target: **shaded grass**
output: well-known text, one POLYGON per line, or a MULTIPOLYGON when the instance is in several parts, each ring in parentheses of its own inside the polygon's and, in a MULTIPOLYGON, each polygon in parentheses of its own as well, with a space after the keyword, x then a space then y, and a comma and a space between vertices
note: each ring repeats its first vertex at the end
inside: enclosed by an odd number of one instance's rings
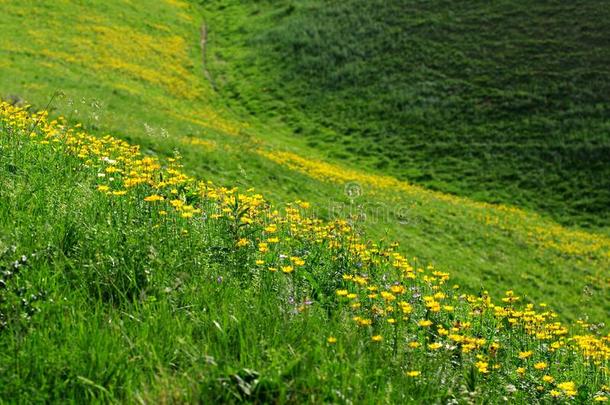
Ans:
POLYGON ((608 8, 600 1, 561 2, 552 0, 532 5, 524 1, 508 0, 489 4, 482 2, 363 1, 355 0, 339 4, 329 1, 238 2, 228 1, 204 3, 211 29, 211 69, 222 93, 234 106, 255 117, 277 122, 313 147, 324 150, 332 159, 341 159, 446 192, 469 196, 478 200, 526 207, 550 216, 561 223, 589 227, 607 227, 610 198, 608 98, 610 82, 607 33, 608 8))

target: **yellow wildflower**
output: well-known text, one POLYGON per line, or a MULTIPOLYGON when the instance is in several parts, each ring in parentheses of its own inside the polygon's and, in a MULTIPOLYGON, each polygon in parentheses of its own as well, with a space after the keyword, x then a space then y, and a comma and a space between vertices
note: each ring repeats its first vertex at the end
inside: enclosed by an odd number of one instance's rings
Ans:
POLYGON ((577 394, 577 389, 576 391, 575 383, 571 381, 567 381, 557 385, 557 387, 563 391, 567 396, 573 396, 577 394))
POLYGON ((396 299, 396 298, 393 294, 386 291, 383 291, 380 293, 383 299, 387 301, 392 301, 396 299))
POLYGON ((542 377, 542 380, 545 382, 549 383, 553 383, 555 379, 553 379, 555 378, 549 375, 546 375, 542 377))
POLYGON ((303 266, 305 263, 306 262, 302 259, 298 257, 291 257, 290 259, 292 263, 296 266, 303 266))
POLYGON ((543 362, 539 362, 535 364, 534 367, 537 370, 543 370, 547 368, 547 363, 543 362))
POLYGON ((520 360, 521 359, 526 359, 532 356, 533 354, 533 352, 531 351, 523 351, 525 352, 520 352, 518 356, 520 360))
POLYGON ((277 232, 277 226, 275 224, 271 224, 264 228, 264 230, 268 233, 273 233, 277 232))
POLYGON ((336 291, 336 295, 341 296, 347 296, 348 294, 348 290, 342 289, 336 291))
POLYGON ((488 364, 487 362, 479 361, 480 362, 476 362, 475 365, 480 373, 484 374, 488 373, 488 364))
POLYGON ((144 198, 144 201, 149 202, 163 201, 164 199, 164 197, 159 195, 153 194, 155 195, 151 195, 144 198))

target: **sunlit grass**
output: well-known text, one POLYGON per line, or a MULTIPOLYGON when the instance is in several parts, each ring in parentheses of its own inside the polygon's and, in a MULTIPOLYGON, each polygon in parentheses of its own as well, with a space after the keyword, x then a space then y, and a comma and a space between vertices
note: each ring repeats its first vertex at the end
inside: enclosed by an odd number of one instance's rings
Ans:
POLYGON ((64 119, 48 120, 46 112, 33 114, 5 103, 0 106, 3 186, 0 223, 5 232, 2 242, 3 290, 0 308, 3 375, 2 396, 35 400, 56 400, 82 397, 118 401, 161 398, 222 400, 295 401, 337 400, 343 397, 365 402, 443 400, 471 397, 496 401, 501 395, 526 401, 552 399, 587 401, 608 396, 609 337, 593 333, 596 325, 575 324, 572 334, 549 308, 554 304, 524 305, 512 290, 496 301, 487 294, 472 296, 451 283, 449 274, 406 257, 399 245, 363 240, 350 220, 323 221, 308 214, 311 204, 301 201, 275 208, 252 190, 221 187, 183 174, 179 158, 162 160, 142 155, 138 147, 109 136, 99 138, 65 124, 64 119))

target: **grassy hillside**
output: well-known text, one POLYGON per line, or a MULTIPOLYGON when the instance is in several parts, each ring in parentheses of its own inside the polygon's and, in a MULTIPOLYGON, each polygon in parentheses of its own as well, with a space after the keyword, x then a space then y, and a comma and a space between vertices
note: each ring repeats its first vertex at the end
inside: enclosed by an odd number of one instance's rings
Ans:
MULTIPOLYGON (((598 323, 607 319, 610 258, 610 239, 603 234, 570 229, 535 214, 508 206, 494 206, 435 192, 342 163, 334 163, 287 132, 283 126, 241 116, 238 111, 226 107, 227 100, 214 91, 203 73, 200 30, 204 11, 187 3, 157 2, 152 7, 114 2, 94 2, 86 7, 68 2, 3 3, 1 47, 0 86, 5 97, 26 99, 41 110, 47 105, 52 114, 63 114, 68 121, 82 123, 86 129, 102 135, 109 132, 141 146, 147 155, 170 156, 180 152, 187 172, 230 186, 255 187, 276 203, 300 199, 312 202, 322 218, 353 216, 371 237, 401 241, 409 254, 454 274, 455 281, 471 292, 488 291, 497 296, 510 289, 516 289, 530 302, 552 302, 563 319, 572 321, 585 316, 598 323), (24 30, 21 23, 27 14, 37 23, 24 30), (361 191, 356 195, 346 195, 353 185, 361 191)), ((219 39, 207 12, 209 53, 213 52, 219 39)), ((245 9, 227 8, 222 15, 230 16, 245 9)), ((249 79, 243 83, 257 84, 249 79)))
POLYGON ((63 118, 50 121, 44 111, 35 115, 4 103, 0 105, 0 202, 0 264, 2 268, 0 311, 0 399, 7 402, 191 402, 318 403, 322 402, 407 403, 461 401, 496 402, 505 397, 513 402, 608 400, 609 338, 591 333, 596 327, 582 322, 570 332, 545 305, 527 305, 511 290, 497 304, 487 295, 468 295, 450 282, 449 274, 402 255, 398 244, 366 242, 346 220, 324 222, 311 216, 309 203, 299 202, 281 207, 270 206, 262 196, 199 181, 182 173, 180 159, 160 160, 140 154, 139 148, 112 137, 98 138, 65 124, 63 118))
POLYGON ((289 1, 276 2, 234 1, 204 2, 212 36, 210 68, 221 92, 232 100, 232 105, 260 118, 278 121, 310 145, 328 151, 328 156, 341 159, 446 192, 468 196, 481 201, 506 203, 533 209, 565 224, 597 227, 609 225, 610 196, 610 73, 609 10, 604 1, 545 1, 532 4, 519 0, 505 0, 496 2, 412 1, 397 0, 289 1))
MULTIPOLYGON (((608 337, 610 242, 601 212, 597 231, 568 226, 528 208, 483 202, 410 183, 393 167, 375 167, 383 153, 371 152, 370 161, 351 161, 352 152, 335 142, 330 146, 322 137, 337 137, 344 122, 330 103, 326 114, 338 127, 326 127, 306 103, 296 108, 288 88, 265 87, 263 74, 286 74, 287 65, 278 64, 270 71, 268 63, 282 48, 261 54, 276 31, 268 31, 270 18, 280 33, 286 23, 306 18, 308 4, 270 9, 267 2, 214 1, 202 5, 175 0, 142 2, 0 1, 0 97, 18 105, 33 104, 29 111, 49 111, 36 117, 3 103, 0 129, 0 400, 32 402, 92 399, 108 402, 209 402, 247 400, 254 402, 398 402, 497 401, 504 395, 517 402, 585 401, 608 396, 608 337), (294 137, 293 130, 299 126, 323 135, 294 137), (201 32, 204 19, 207 33, 204 65, 201 32), (248 67, 242 63, 255 55, 260 57, 248 67)), ((591 137, 603 137, 603 131, 591 131, 591 137)))

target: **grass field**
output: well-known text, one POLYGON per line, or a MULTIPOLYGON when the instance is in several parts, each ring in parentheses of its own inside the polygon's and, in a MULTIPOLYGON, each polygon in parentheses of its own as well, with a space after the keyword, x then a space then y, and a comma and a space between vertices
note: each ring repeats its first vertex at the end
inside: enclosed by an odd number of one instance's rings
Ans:
MULTIPOLYGON (((333 14, 359 10, 373 20, 399 3, 388 2, 386 11, 305 2, 294 7, 260 2, 90 2, 0 1, 0 97, 17 104, 31 103, 30 111, 47 110, 49 116, 34 116, 3 103, 0 127, 0 288, 0 399, 6 402, 233 402, 498 402, 505 396, 514 402, 585 402, 608 397, 608 336, 610 245, 607 225, 604 100, 598 100, 599 116, 591 112, 595 90, 604 88, 603 66, 589 68, 594 79, 580 86, 573 129, 564 127, 543 80, 533 96, 550 98, 535 118, 558 125, 558 139, 535 138, 536 127, 517 111, 491 109, 476 118, 447 109, 465 119, 454 129, 477 135, 460 145, 466 151, 477 141, 496 150, 501 138, 527 148, 539 141, 543 155, 568 138, 580 149, 588 141, 602 159, 582 169, 570 164, 558 176, 575 180, 570 187, 532 189, 497 176, 524 175, 531 162, 516 160, 511 170, 497 169, 486 184, 478 175, 481 161, 457 155, 451 170, 434 158, 435 142, 423 143, 426 121, 421 121, 420 153, 408 164, 387 154, 395 141, 368 143, 405 119, 379 117, 372 103, 347 121, 333 97, 357 104, 381 91, 378 85, 322 91, 315 79, 288 73, 305 63, 327 63, 290 57, 291 67, 275 60, 314 15, 321 34, 342 36, 338 49, 353 50, 349 34, 324 28, 333 14), (443 180, 419 178, 414 170, 444 172, 443 180), (200 36, 204 20, 207 32, 204 67, 200 36), (500 120, 516 132, 501 131, 500 120), (578 188, 582 197, 565 197, 578 188)), ((449 121, 426 111, 431 136, 449 132, 449 121)), ((470 108, 477 94, 460 92, 462 99, 448 100, 449 106, 470 108)), ((517 103, 511 90, 500 96, 511 110, 517 103)), ((361 66, 353 72, 357 81, 373 73, 361 66)), ((438 5, 430 3, 419 15, 424 22, 438 5)), ((477 18, 507 10, 480 10, 477 18)), ((557 22, 571 8, 558 7, 557 22)), ((401 55, 383 51, 398 64, 401 55)), ((509 73, 495 72, 492 78, 512 77, 509 73)), ((502 162, 504 151, 488 158, 502 162)), ((604 54, 591 49, 590 59, 604 54)), ((590 7, 578 11, 589 17, 590 7)))
POLYGON ((610 12, 604 1, 542 1, 534 5, 518 0, 487 2, 352 0, 287 2, 222 1, 209 3, 209 23, 213 31, 210 65, 220 92, 237 107, 256 118, 278 122, 310 145, 325 150, 328 157, 343 160, 435 189, 484 201, 524 206, 549 216, 561 223, 595 228, 609 226, 610 186, 609 64, 608 20, 610 12))
POLYGON ((0 145, 3 159, 0 218, 3 234, 1 252, 4 263, 0 306, 1 336, 0 398, 10 402, 237 402, 443 402, 467 399, 496 402, 503 396, 517 402, 606 400, 609 350, 606 339, 590 333, 599 327, 581 322, 571 335, 545 304, 524 306, 513 291, 506 292, 499 305, 485 295, 469 295, 448 283, 449 274, 399 254, 397 245, 365 242, 347 220, 324 222, 310 217, 309 204, 300 201, 275 210, 260 196, 197 181, 182 173, 180 159, 160 160, 140 154, 138 148, 112 137, 97 138, 57 121, 47 121, 45 112, 31 116, 25 111, 3 103, 0 145))

